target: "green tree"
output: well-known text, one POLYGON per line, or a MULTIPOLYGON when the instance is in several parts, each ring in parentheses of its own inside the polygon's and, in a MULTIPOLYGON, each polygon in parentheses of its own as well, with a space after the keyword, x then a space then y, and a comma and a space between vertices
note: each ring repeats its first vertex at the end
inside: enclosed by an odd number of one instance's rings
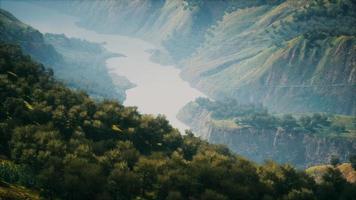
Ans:
POLYGON ((284 115, 282 118, 280 123, 282 128, 283 128, 287 131, 293 131, 294 129, 299 127, 299 124, 298 124, 296 119, 291 115, 284 115))
POLYGON ((205 190, 203 194, 202 194, 200 199, 205 200, 227 200, 227 197, 212 190, 208 190, 210 189, 206 190, 205 190))
POLYGON ((338 156, 334 155, 332 155, 330 159, 330 164, 335 167, 340 164, 340 160, 338 156))
POLYGON ((114 168, 111 172, 108 178, 108 189, 113 199, 122 200, 126 200, 133 199, 137 196, 141 194, 142 182, 138 174, 137 174, 132 171, 131 172, 126 164, 127 163, 120 162, 122 163, 116 163, 114 168))
POLYGON ((352 154, 349 156, 349 160, 353 169, 356 170, 356 154, 352 154))

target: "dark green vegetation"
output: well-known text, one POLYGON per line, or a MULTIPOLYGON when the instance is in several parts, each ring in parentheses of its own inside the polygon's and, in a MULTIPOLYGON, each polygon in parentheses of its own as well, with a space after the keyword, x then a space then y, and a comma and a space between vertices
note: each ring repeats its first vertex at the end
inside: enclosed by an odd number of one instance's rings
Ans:
POLYGON ((330 164, 335 167, 340 164, 340 159, 336 156, 332 156, 330 160, 330 164))
POLYGON ((281 115, 283 116, 270 114, 267 109, 261 105, 247 104, 241 104, 234 99, 230 99, 222 101, 211 101, 205 98, 198 98, 195 102, 203 109, 205 109, 212 113, 212 118, 219 120, 234 120, 237 125, 241 127, 253 127, 259 129, 276 129, 280 127, 290 133, 295 132, 302 132, 321 135, 338 135, 343 134, 352 136, 356 133, 356 129, 355 125, 356 119, 355 117, 343 117, 346 118, 351 118, 351 122, 340 120, 340 116, 336 116, 329 114, 317 113, 306 115, 308 114, 300 114, 296 117, 289 114, 281 115))
POLYGON ((349 160, 351 164, 352 168, 356 170, 356 154, 351 155, 349 156, 349 160))
POLYGON ((125 77, 117 77, 117 80, 112 80, 105 67, 105 59, 115 56, 120 56, 111 53, 104 49, 101 44, 93 43, 87 41, 74 38, 68 38, 64 35, 48 34, 43 35, 38 31, 20 21, 7 11, 0 9, 0 41, 20 45, 25 52, 33 57, 37 61, 43 63, 46 67, 50 67, 55 73, 56 78, 64 82, 68 86, 80 90, 84 90, 94 98, 106 98, 119 99, 121 103, 125 98, 125 90, 134 86, 125 77))
POLYGON ((29 170, 25 169, 25 167, 20 165, 14 164, 13 162, 6 160, 0 159, 0 199, 11 200, 23 200, 27 199, 34 200, 40 199, 39 192, 34 190, 32 191, 27 189, 23 186, 32 187, 36 185, 34 177, 29 170))
MULTIPOLYGON (((140 115, 134 107, 125 107, 113 101, 105 101, 95 102, 84 93, 73 91, 54 80, 49 71, 42 66, 21 53, 21 48, 12 45, 0 44, 0 97, 2 101, 0 105, 0 153, 9 160, 0 162, 0 180, 27 186, 41 192, 44 198, 77 199, 244 199, 353 199, 356 195, 356 186, 347 182, 337 170, 329 170, 323 177, 321 183, 317 183, 303 172, 298 171, 287 165, 278 165, 269 161, 263 165, 257 165, 231 153, 224 147, 207 144, 189 133, 182 137, 177 130, 172 128, 163 116, 140 115)), ((0 192, 17 188, 1 182, 0 192)))

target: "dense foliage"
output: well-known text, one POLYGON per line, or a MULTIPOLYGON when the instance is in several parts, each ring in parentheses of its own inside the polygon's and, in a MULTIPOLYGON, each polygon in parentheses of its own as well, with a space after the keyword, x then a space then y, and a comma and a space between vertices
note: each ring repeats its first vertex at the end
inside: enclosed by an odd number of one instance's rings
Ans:
POLYGON ((227 99, 223 101, 211 101, 205 98, 199 98, 195 101, 203 108, 212 112, 212 117, 216 119, 231 119, 235 120, 236 124, 243 126, 250 126, 258 128, 269 128, 274 129, 280 127, 289 132, 298 131, 302 131, 312 133, 328 134, 333 133, 339 134, 348 132, 344 124, 334 122, 333 117, 334 116, 321 113, 307 114, 302 115, 297 118, 292 115, 288 114, 281 116, 277 116, 269 113, 267 109, 261 105, 249 104, 242 104, 233 99, 227 99))
POLYGON ((356 170, 356 154, 351 155, 349 156, 349 160, 351 164, 352 168, 356 170))
POLYGON ((330 169, 325 175, 322 183, 317 183, 303 172, 299 172, 287 165, 278 165, 270 161, 261 166, 255 164, 231 153, 224 147, 207 144, 188 132, 183 136, 175 129, 171 127, 164 116, 140 115, 134 107, 125 107, 113 101, 95 102, 84 93, 72 91, 54 80, 50 73, 40 64, 33 62, 29 57, 22 54, 20 48, 12 45, 0 44, 0 97, 2 101, 0 105, 0 137, 0 151, 3 157, 7 157, 11 161, 1 162, 0 169, 1 179, 37 188, 46 199, 200 199, 244 199, 331 199, 354 199, 356 186, 347 182, 337 170, 330 169), (26 177, 22 175, 24 170, 28 172, 26 177))

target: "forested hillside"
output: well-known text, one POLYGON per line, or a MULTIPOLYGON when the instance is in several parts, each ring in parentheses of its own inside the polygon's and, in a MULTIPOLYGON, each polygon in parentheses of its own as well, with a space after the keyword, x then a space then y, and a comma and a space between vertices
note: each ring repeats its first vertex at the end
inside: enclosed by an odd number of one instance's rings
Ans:
POLYGON ((12 14, 4 10, 0 9, 0 41, 20 45, 25 52, 33 57, 35 60, 44 64, 55 72, 55 76, 72 88, 80 90, 84 90, 94 97, 104 99, 104 98, 119 99, 122 103, 125 98, 125 90, 134 86, 124 77, 117 77, 118 80, 112 80, 105 67, 105 60, 111 57, 120 56, 109 52, 101 46, 103 44, 92 43, 87 41, 74 38, 69 38, 64 35, 46 34, 44 35, 38 31, 15 18, 12 14))
MULTIPOLYGON (((356 185, 347 182, 339 171, 329 168, 318 184, 304 172, 298 171, 287 165, 278 165, 272 162, 262 165, 258 165, 231 153, 227 148, 208 144, 195 137, 190 132, 183 136, 166 121, 163 116, 140 115, 134 107, 125 107, 114 101, 94 101, 84 93, 73 91, 54 80, 50 72, 41 65, 22 53, 20 47, 7 44, 0 44, 0 98, 3 100, 0 105, 0 147, 1 157, 7 160, 0 163, 0 177, 2 181, 23 185, 40 192, 44 199, 215 199, 296 199, 355 199, 356 185)), ((1 183, 0 188, 0 195, 11 193, 16 187, 1 183)), ((27 198, 31 198, 31 193, 22 189, 27 198)), ((33 193, 33 199, 38 198, 33 193)))
MULTIPOLYGON (((352 115, 356 114, 356 103, 355 99, 356 89, 355 82, 356 72, 355 57, 356 53, 355 40, 356 9, 355 2, 351 0, 303 0, 299 1, 289 0, 255 0, 251 1, 235 0, 224 0, 220 1, 208 0, 191 0, 179 1, 175 0, 157 1, 146 0, 124 1, 104 0, 106 1, 78 1, 54 4, 50 3, 46 6, 80 17, 80 25, 97 31, 124 34, 142 38, 164 47, 177 64, 183 68, 182 77, 189 81, 193 86, 199 89, 214 99, 234 98, 240 102, 249 103, 262 103, 274 112, 328 112, 352 115)), ((38 5, 44 5, 44 2, 37 2, 38 5)))
POLYGON ((0 8, 0 41, 3 42, 14 43, 19 45, 23 48, 24 52, 33 56, 33 58, 46 65, 53 65, 62 62, 62 56, 57 52, 55 50, 52 46, 46 43, 42 34, 38 31, 16 19, 12 14, 0 8))
POLYGON ((261 105, 245 104, 240 103, 233 99, 222 101, 213 101, 204 98, 200 98, 195 101, 188 104, 182 109, 178 115, 179 119, 191 127, 195 135, 212 143, 221 144, 225 144, 234 152, 242 155, 257 162, 262 162, 267 159, 271 159, 280 163, 290 163, 297 167, 302 168, 328 163, 333 157, 337 157, 342 163, 348 161, 350 155, 356 154, 356 117, 319 113, 306 113, 295 115, 286 114, 284 115, 270 113, 266 108, 261 105))

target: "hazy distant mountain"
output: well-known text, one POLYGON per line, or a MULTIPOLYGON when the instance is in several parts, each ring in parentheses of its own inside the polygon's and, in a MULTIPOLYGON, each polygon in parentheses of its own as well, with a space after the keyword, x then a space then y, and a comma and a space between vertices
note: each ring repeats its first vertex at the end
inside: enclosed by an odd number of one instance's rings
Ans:
POLYGON ((44 35, 38 31, 20 21, 7 11, 0 9, 0 41, 15 44, 19 44, 26 53, 32 56, 35 60, 44 64, 55 72, 57 78, 61 80, 72 88, 86 91, 92 96, 98 98, 114 98, 123 102, 125 98, 125 90, 134 86, 125 77, 119 77, 121 85, 114 85, 105 67, 105 60, 110 57, 119 56, 109 52, 99 44, 73 38, 68 38, 64 35, 48 34, 44 35))
MULTIPOLYGON (((80 17, 82 26, 102 32, 112 32, 137 36, 164 46, 183 69, 182 76, 189 81, 196 87, 215 99, 234 98, 242 102, 263 103, 273 111, 282 112, 329 112, 345 114, 356 114, 356 108, 356 63, 355 58, 356 52, 355 41, 356 25, 355 2, 350 0, 328 1, 307 0, 301 1, 284 0, 276 1, 232 1, 194 0, 178 1, 174 0, 160 1, 141 0, 129 1, 107 1, 77 1, 54 4, 50 2, 48 6, 80 17)), ((38 4, 45 5, 46 3, 39 0, 38 4)))
POLYGON ((12 14, 0 8, 0 42, 6 42, 18 44, 23 48, 24 52, 31 55, 34 59, 47 65, 53 65, 59 62, 62 62, 62 56, 55 50, 53 46, 45 42, 43 35, 38 31, 16 19, 12 14))

